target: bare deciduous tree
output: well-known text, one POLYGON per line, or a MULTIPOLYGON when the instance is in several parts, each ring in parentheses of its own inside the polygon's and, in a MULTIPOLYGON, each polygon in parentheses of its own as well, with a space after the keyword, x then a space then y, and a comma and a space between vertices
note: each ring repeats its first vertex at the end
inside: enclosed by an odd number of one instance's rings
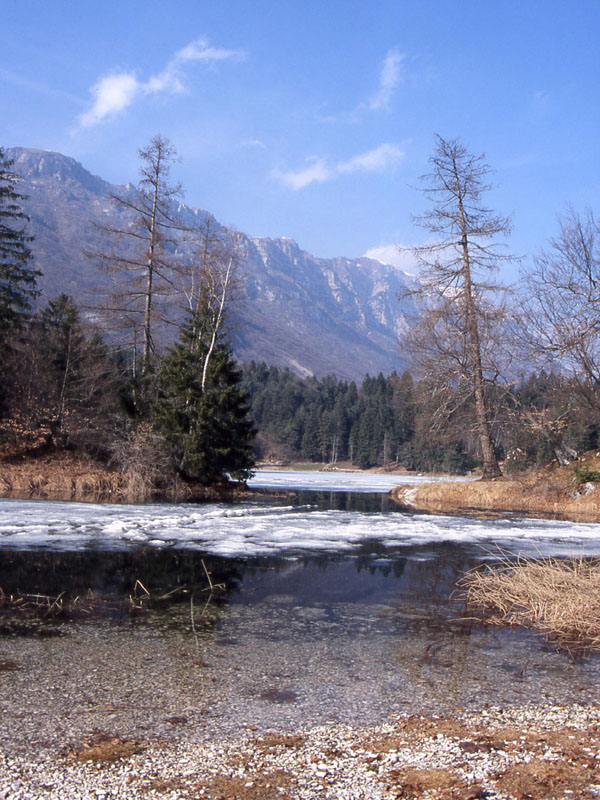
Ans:
POLYGON ((590 210, 582 217, 571 209, 559 219, 559 234, 550 241, 550 247, 536 258, 533 266, 523 277, 525 291, 523 308, 516 328, 519 339, 525 345, 528 356, 539 365, 557 367, 571 378, 580 401, 596 412, 600 411, 600 298, 600 270, 599 227, 590 210))
POLYGON ((182 283, 181 293, 185 300, 185 306, 191 317, 195 335, 202 343, 205 350, 201 381, 202 391, 204 391, 210 362, 216 345, 223 332, 227 317, 227 312, 237 293, 240 289, 241 280, 239 271, 244 258, 244 237, 236 230, 221 228, 209 216, 203 225, 192 232, 193 240, 193 254, 181 269, 182 283))
POLYGON ((172 217, 173 202, 181 197, 181 187, 169 183, 170 167, 177 154, 169 140, 156 135, 147 147, 139 150, 141 180, 135 190, 112 197, 116 215, 123 216, 122 224, 110 223, 100 228, 108 240, 106 249, 88 254, 115 277, 110 297, 104 309, 118 327, 129 329, 133 335, 134 363, 140 332, 142 353, 141 374, 146 374, 149 369, 151 355, 154 349, 153 334, 153 322, 159 300, 173 291, 178 263, 176 255, 178 239, 185 228, 172 217))
POLYGON ((435 151, 430 159, 432 172, 423 177, 423 191, 433 200, 431 209, 415 221, 432 235, 431 242, 412 249, 420 267, 418 288, 410 292, 420 304, 421 314, 406 342, 423 374, 438 386, 441 414, 456 412, 444 404, 447 397, 456 405, 470 403, 483 461, 483 478, 493 478, 502 475, 491 440, 489 410, 486 404, 486 382, 498 379, 498 331, 502 324, 504 307, 498 302, 500 287, 489 280, 490 271, 495 269, 500 261, 513 258, 500 253, 493 237, 510 231, 510 219, 495 214, 483 204, 482 197, 489 188, 488 180, 491 170, 481 156, 472 156, 460 140, 447 141, 437 135, 435 151), (444 392, 444 385, 453 390, 444 392))

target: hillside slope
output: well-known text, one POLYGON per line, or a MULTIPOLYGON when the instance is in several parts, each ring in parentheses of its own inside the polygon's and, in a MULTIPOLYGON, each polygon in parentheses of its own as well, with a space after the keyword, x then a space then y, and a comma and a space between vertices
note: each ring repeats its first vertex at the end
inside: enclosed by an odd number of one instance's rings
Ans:
MULTIPOLYGON (((411 278, 397 269, 368 258, 350 259, 319 259, 304 251, 291 239, 253 239, 245 236, 245 294, 236 309, 234 349, 239 361, 260 360, 306 375, 336 374, 340 378, 359 379, 366 373, 390 372, 407 366, 398 346, 398 336, 407 326, 407 316, 412 310, 411 301, 398 299, 411 278)), ((130 186, 115 186, 91 174, 75 160, 55 152, 9 147, 5 154, 14 161, 14 170, 22 177, 21 192, 28 196, 23 207, 30 216, 35 264, 43 273, 40 286, 46 299, 64 291, 79 301, 89 302, 90 293, 106 283, 106 277, 83 252, 99 248, 100 234, 93 222, 101 224, 115 214, 122 225, 127 223, 126 215, 113 209, 110 194, 128 192, 130 186)), ((186 224, 205 221, 208 212, 181 205, 175 211, 186 224)))

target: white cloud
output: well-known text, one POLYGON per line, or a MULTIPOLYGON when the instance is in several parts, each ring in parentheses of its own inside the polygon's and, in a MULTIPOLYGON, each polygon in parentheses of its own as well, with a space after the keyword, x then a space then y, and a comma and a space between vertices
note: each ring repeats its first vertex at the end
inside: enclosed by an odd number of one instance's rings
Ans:
POLYGON ((257 138, 253 139, 244 140, 241 144, 241 146, 247 148, 256 148, 264 150, 268 149, 266 144, 261 140, 257 138))
POLYGON ((389 244, 369 249, 364 253, 364 257, 370 258, 379 261, 384 264, 390 265, 396 267, 409 274, 416 275, 419 271, 419 266, 409 246, 397 244, 389 244))
POLYGON ((109 115, 117 113, 132 103, 136 95, 140 93, 140 84, 133 73, 116 73, 103 77, 92 87, 91 92, 94 98, 93 107, 79 117, 82 127, 89 127, 109 115))
POLYGON ((277 171, 273 173, 273 177, 278 178, 281 182, 295 190, 304 188, 312 183, 321 183, 330 179, 335 176, 335 172, 328 167, 324 159, 312 157, 309 164, 306 168, 296 171, 281 172, 277 171))
POLYGON ((405 153, 397 144, 385 143, 374 149, 354 156, 347 160, 329 166, 324 158, 311 157, 308 164, 305 168, 295 171, 276 171, 272 173, 273 177, 294 190, 300 190, 313 183, 321 183, 334 179, 340 175, 359 172, 382 172, 397 165, 404 158, 405 153))
POLYGON ((198 61, 210 64, 221 60, 243 58, 243 52, 210 47, 205 39, 199 39, 191 42, 175 54, 161 71, 149 77, 147 81, 142 81, 132 72, 114 72, 100 79, 91 89, 93 100, 92 106, 78 118, 82 127, 89 127, 122 111, 133 103, 140 96, 160 93, 179 94, 185 92, 184 76, 186 63, 198 61))
POLYGON ((396 49, 391 49, 387 54, 384 60, 380 75, 379 86, 377 91, 370 99, 367 106, 372 110, 384 110, 389 108, 394 92, 403 79, 401 67, 405 56, 396 49))
POLYGON ((385 143, 374 149, 355 156, 344 162, 339 163, 336 170, 341 173, 361 172, 382 172, 401 161, 405 155, 404 151, 397 145, 390 143, 385 143))
POLYGON ((378 87, 371 96, 359 102, 357 106, 351 111, 335 113, 329 113, 323 116, 322 120, 329 123, 347 123, 356 124, 364 121, 365 115, 372 111, 385 111, 390 109, 395 91, 406 80, 403 65, 406 59, 406 55, 395 48, 391 48, 386 54, 380 70, 378 87))
POLYGON ((240 58, 245 55, 242 51, 211 47, 205 39, 197 39, 187 45, 176 53, 175 58, 180 61, 205 61, 210 62, 240 58))

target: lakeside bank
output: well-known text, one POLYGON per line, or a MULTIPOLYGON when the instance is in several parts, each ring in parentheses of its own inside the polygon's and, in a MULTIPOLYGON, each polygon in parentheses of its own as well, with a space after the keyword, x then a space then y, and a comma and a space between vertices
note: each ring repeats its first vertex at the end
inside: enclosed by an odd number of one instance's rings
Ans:
POLYGON ((209 486, 198 483, 186 483, 176 478, 168 485, 157 489, 147 485, 133 473, 128 474, 88 457, 65 451, 33 456, 14 456, 0 460, 0 497, 24 499, 126 504, 150 502, 189 502, 228 499, 247 495, 249 491, 243 484, 225 483, 209 486))
POLYGON ((411 486, 397 486, 390 492, 393 500, 408 510, 435 513, 468 514, 494 513, 503 514, 520 514, 526 516, 549 516, 561 519, 584 522, 600 522, 600 491, 596 482, 579 479, 572 468, 558 468, 537 470, 521 476, 487 480, 476 480, 464 482, 453 482, 441 481, 411 486))
MULTIPOLYGON (((458 514, 521 514, 525 516, 549 516, 567 520, 587 522, 600 522, 600 484, 575 479, 573 467, 539 469, 520 476, 491 480, 432 479, 429 483, 426 476, 414 475, 415 481, 392 488, 390 495, 395 502, 409 511, 458 514)), ((157 490, 140 485, 134 474, 127 474, 91 458, 67 451, 36 455, 5 457, 0 460, 0 497, 12 498, 103 503, 178 502, 194 502, 228 500, 245 497, 262 491, 249 488, 243 484, 227 483, 212 486, 175 480, 157 490)), ((369 473, 376 474, 401 475, 405 481, 412 477, 404 470, 392 471, 373 468, 369 473)), ((600 456, 583 464, 588 473, 600 465, 600 456)), ((347 473, 357 472, 345 466, 340 469, 326 469, 317 471, 347 473)), ((300 469, 308 472, 307 465, 303 464, 300 469)), ((277 471, 286 472, 285 468, 278 466, 277 471)))

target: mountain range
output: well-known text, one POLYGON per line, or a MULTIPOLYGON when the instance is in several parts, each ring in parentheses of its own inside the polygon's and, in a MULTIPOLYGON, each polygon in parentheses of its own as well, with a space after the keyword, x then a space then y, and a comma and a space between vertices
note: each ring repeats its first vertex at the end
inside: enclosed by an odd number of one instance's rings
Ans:
MULTIPOLYGON (((411 299, 401 295, 414 280, 396 267, 368 258, 318 258, 301 249, 295 241, 284 237, 275 239, 244 236, 243 292, 235 308, 236 322, 233 338, 233 349, 239 361, 262 360, 305 376, 333 374, 340 378, 360 380, 364 375, 403 369, 407 363, 400 350, 399 337, 408 327, 407 319, 413 311, 411 299)), ((87 171, 78 161, 56 152, 22 148, 8 148, 4 151, 21 179, 19 190, 26 198, 21 205, 30 218, 34 264, 42 273, 39 286, 45 299, 64 291, 79 302, 107 281, 105 273, 84 253, 100 249, 99 227, 114 211, 110 196, 131 191, 131 185, 115 186, 87 171)), ((179 204, 175 213, 186 225, 212 218, 209 212, 179 204)))

